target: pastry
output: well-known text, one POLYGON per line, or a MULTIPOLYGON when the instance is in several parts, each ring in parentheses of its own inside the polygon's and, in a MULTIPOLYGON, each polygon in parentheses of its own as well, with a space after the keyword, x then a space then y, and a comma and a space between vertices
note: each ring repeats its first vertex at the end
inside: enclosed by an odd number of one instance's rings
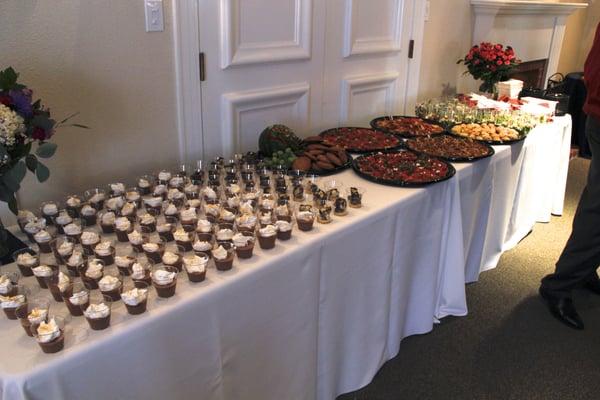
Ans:
POLYGON ((29 222, 34 221, 38 218, 32 212, 28 210, 19 210, 17 216, 17 222, 21 232, 26 233, 25 228, 25 227, 29 222))
POLYGON ((168 191, 168 187, 164 184, 158 184, 153 188, 152 192, 152 196, 155 198, 160 198, 163 200, 165 200, 167 196, 168 191))
POLYGON ((260 223, 261 228, 263 228, 273 223, 273 217, 271 212, 261 212, 258 219, 260 223))
POLYGON ((259 229, 257 235, 260 247, 265 250, 275 248, 275 243, 277 236, 277 228, 272 225, 268 225, 259 229))
POLYGON ((206 274, 206 269, 209 258, 207 255, 203 254, 190 255, 183 258, 183 264, 185 268, 188 278, 190 282, 201 282, 205 280, 206 274))
POLYGON ((189 199, 195 199, 199 198, 199 187, 197 184, 191 183, 184 187, 184 192, 188 200, 189 199))
POLYGON ((322 224, 327 224, 331 222, 332 221, 331 214, 332 210, 331 206, 325 205, 326 206, 321 206, 318 210, 317 217, 317 221, 322 224))
POLYGON ((289 207, 286 203, 285 205, 280 205, 276 207, 275 212, 276 218, 277 220, 281 220, 289 222, 291 222, 291 212, 289 207))
POLYGON ((164 184, 164 185, 168 184, 172 176, 171 172, 166 170, 161 170, 157 175, 158 181, 160 184, 164 184))

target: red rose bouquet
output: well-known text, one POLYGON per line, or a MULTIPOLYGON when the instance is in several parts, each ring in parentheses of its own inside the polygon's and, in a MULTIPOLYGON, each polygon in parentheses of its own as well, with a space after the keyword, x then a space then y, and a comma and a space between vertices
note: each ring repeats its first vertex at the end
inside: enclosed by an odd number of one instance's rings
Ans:
POLYGON ((516 57, 513 49, 509 46, 505 47, 501 44, 494 44, 483 41, 480 45, 476 45, 472 47, 464 59, 457 60, 457 64, 463 64, 467 66, 465 73, 470 73, 474 79, 483 81, 478 90, 489 93, 496 93, 496 88, 495 84, 508 79, 511 72, 520 62, 516 57))

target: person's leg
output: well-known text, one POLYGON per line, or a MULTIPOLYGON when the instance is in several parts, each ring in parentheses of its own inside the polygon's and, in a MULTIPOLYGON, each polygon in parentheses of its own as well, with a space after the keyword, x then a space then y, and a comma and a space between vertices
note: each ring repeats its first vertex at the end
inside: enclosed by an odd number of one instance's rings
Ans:
POLYGON ((570 297, 571 290, 585 281, 589 278, 597 278, 596 270, 600 264, 600 121, 589 116, 586 126, 586 132, 592 153, 592 158, 588 176, 587 184, 580 199, 573 223, 572 233, 557 263, 555 272, 542 279, 542 289, 547 293, 553 296, 563 298, 570 297))

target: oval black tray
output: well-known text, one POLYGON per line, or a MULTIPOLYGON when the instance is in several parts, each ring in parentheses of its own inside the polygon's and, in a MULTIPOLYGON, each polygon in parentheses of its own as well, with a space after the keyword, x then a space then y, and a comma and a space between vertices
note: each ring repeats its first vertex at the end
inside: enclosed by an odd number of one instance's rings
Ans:
POLYGON ((453 132, 452 131, 453 126, 448 129, 448 134, 461 138, 469 138, 473 140, 476 140, 480 142, 485 143, 489 145, 509 145, 511 144, 520 142, 524 140, 527 136, 528 135, 523 133, 517 130, 522 136, 520 138, 506 141, 481 140, 464 136, 462 136, 453 132))
POLYGON ((317 171, 315 170, 309 170, 305 172, 306 175, 310 175, 327 176, 333 175, 343 171, 351 167, 352 165, 352 156, 346 150, 346 155, 348 159, 348 161, 344 164, 343 165, 330 170, 317 171))
MULTIPOLYGON (((482 156, 468 157, 446 157, 437 155, 433 155, 426 152, 421 151, 410 148, 410 142, 415 139, 410 139, 404 142, 404 145, 407 149, 416 153, 423 154, 431 157, 435 157, 446 161, 459 163, 462 162, 471 162, 493 156, 495 154, 495 150, 488 144, 483 141, 476 141, 484 145, 485 145, 488 150, 487 154, 482 156)), ((463 140, 468 138, 453 135, 449 135, 458 138, 463 139, 463 140)), ((476 139, 470 139, 475 140, 476 139)))
POLYGON ((392 153, 406 151, 417 154, 415 152, 408 150, 402 150, 398 151, 391 151, 375 152, 363 155, 358 157, 352 161, 352 166, 355 173, 364 179, 376 183, 388 186, 400 187, 415 188, 423 187, 450 179, 455 175, 456 171, 454 167, 448 162, 436 157, 430 157, 438 160, 444 163, 448 166, 448 173, 443 177, 427 182, 408 182, 400 180, 390 180, 378 178, 372 176, 364 173, 358 168, 358 162, 363 158, 375 153, 392 153))
POLYGON ((444 134, 446 130, 442 125, 434 121, 414 116, 395 115, 391 117, 392 119, 399 118, 417 118, 427 123, 441 127, 443 131, 438 133, 434 133, 429 135, 415 135, 407 131, 403 132, 399 132, 394 130, 390 130, 385 128, 381 128, 377 126, 377 122, 381 120, 389 120, 390 116, 384 116, 378 117, 370 121, 370 126, 374 129, 379 130, 379 131, 409 139, 417 137, 426 136, 432 137, 444 134))
POLYGON ((383 151, 396 149, 402 146, 402 140, 397 137, 397 135, 392 134, 378 130, 373 128, 357 127, 342 127, 338 128, 334 128, 326 130, 320 133, 319 136, 324 137, 328 133, 332 131, 336 131, 339 129, 368 129, 378 131, 386 134, 393 137, 399 141, 396 146, 391 146, 382 148, 363 150, 365 149, 348 148, 344 149, 348 152, 358 154, 365 154, 379 151, 383 151))

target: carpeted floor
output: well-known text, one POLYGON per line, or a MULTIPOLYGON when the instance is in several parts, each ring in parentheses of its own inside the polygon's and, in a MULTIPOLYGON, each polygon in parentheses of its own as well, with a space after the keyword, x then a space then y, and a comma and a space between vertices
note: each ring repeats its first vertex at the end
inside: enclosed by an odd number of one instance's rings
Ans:
POLYGON ((385 364, 368 386, 356 392, 340 396, 337 400, 420 399, 520 399, 560 400, 577 399, 600 399, 600 297, 583 291, 574 292, 574 301, 587 326, 584 331, 571 330, 552 318, 537 295, 540 278, 551 271, 570 233, 570 226, 581 191, 584 187, 589 161, 578 158, 571 161, 567 191, 565 212, 562 217, 554 217, 550 224, 537 224, 532 233, 514 249, 504 254, 498 267, 481 275, 479 282, 467 286, 468 316, 460 318, 447 318, 429 334, 403 339, 399 355, 385 364))

